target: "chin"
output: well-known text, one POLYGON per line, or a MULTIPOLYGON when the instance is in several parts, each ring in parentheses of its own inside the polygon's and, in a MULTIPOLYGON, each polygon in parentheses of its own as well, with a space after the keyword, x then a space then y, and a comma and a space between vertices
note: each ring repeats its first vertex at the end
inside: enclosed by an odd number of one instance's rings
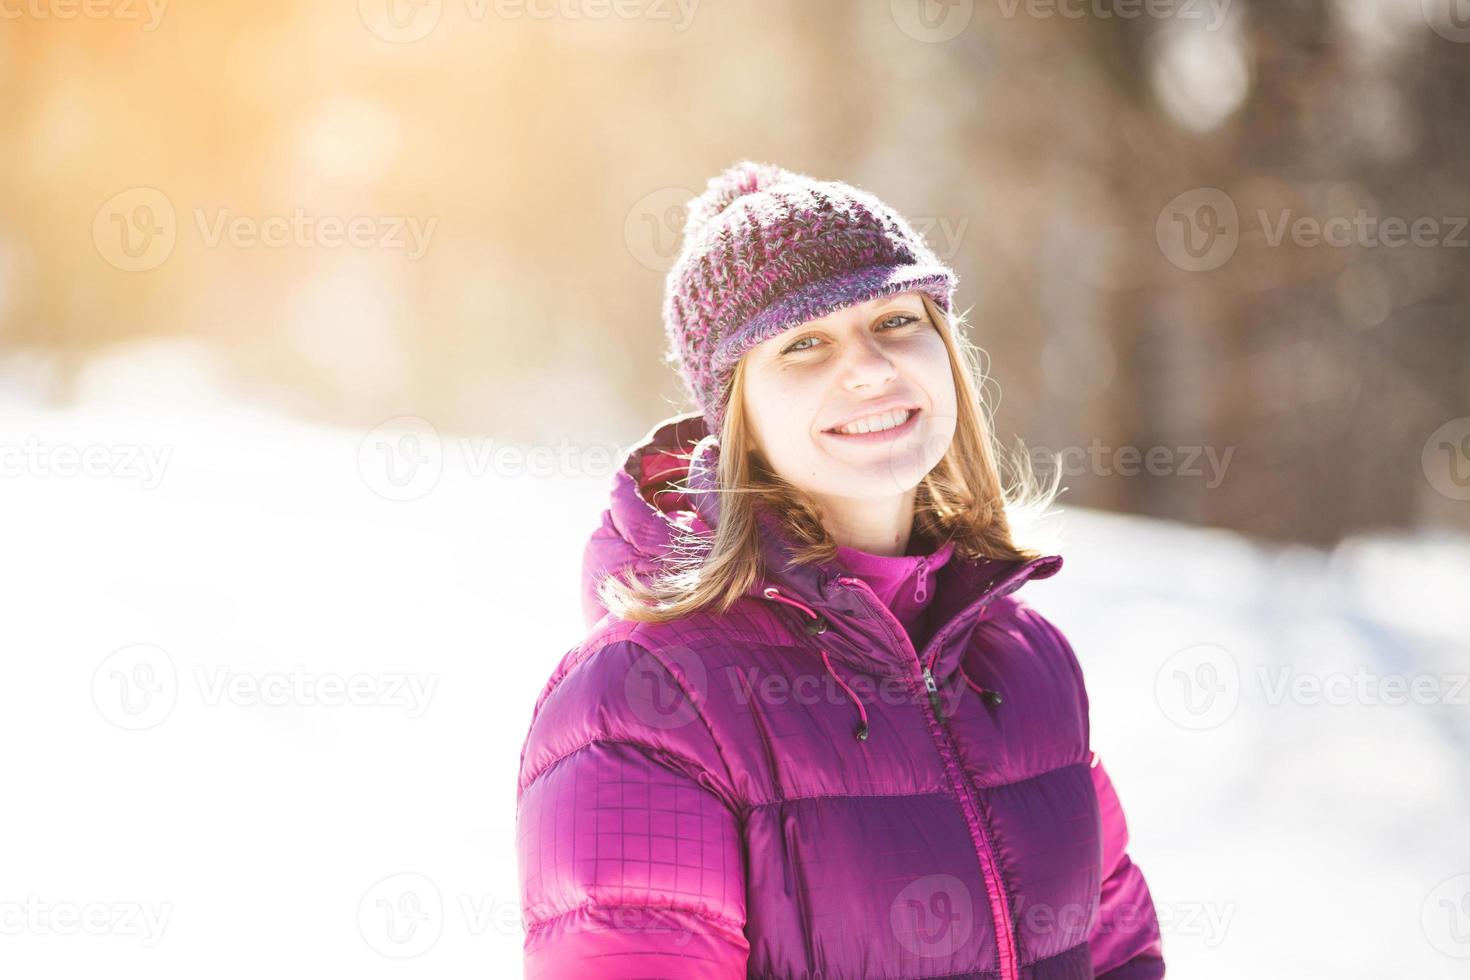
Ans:
POLYGON ((928 470, 909 466, 890 468, 882 463, 877 463, 871 466, 846 465, 839 467, 828 466, 825 470, 822 486, 812 488, 819 494, 862 499, 882 499, 905 493, 919 485, 928 470))

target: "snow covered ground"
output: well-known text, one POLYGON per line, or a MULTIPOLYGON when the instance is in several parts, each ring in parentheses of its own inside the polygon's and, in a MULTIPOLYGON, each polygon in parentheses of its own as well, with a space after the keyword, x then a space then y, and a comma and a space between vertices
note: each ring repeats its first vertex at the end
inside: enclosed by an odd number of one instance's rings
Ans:
MULTIPOLYGON (((5 630, 0 716, 9 790, 0 813, 0 972, 6 976, 143 978, 216 976, 505 977, 520 975, 513 783, 532 703, 553 664, 582 632, 577 596, 581 543, 603 507, 608 467, 592 449, 572 454, 589 476, 532 475, 515 452, 404 422, 370 433, 319 428, 210 398, 143 409, 135 393, 65 412, 0 401, 0 592, 5 630)), ((1470 602, 1470 543, 1441 537, 1356 539, 1331 552, 1265 549, 1228 534, 1068 508, 1058 523, 1066 568, 1024 594, 1068 633, 1083 663, 1092 697, 1094 735, 1130 816, 1133 858, 1147 873, 1164 925, 1170 976, 1194 978, 1446 978, 1470 975, 1470 602)))

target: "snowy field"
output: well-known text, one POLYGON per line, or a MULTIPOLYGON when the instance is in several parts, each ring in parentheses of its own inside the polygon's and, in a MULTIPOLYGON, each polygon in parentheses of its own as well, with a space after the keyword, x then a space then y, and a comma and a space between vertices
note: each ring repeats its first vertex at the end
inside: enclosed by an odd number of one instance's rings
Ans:
MULTIPOLYGON (((513 784, 533 701, 556 660, 582 633, 577 595, 581 545, 604 505, 608 465, 583 452, 590 477, 532 476, 486 441, 425 430, 333 431, 203 397, 140 410, 137 391, 65 412, 0 400, 0 515, 5 674, 0 706, 9 793, 0 813, 0 976, 15 977, 191 978, 220 976, 509 977, 520 975, 513 784)), ((1133 858, 1146 872, 1162 918, 1171 978, 1446 978, 1470 976, 1470 543, 1441 537, 1356 539, 1328 554, 1302 549, 1268 550, 1227 534, 1067 508, 1055 524, 1066 568, 1022 593, 1067 632, 1083 663, 1092 698, 1094 736, 1130 816, 1133 858)))

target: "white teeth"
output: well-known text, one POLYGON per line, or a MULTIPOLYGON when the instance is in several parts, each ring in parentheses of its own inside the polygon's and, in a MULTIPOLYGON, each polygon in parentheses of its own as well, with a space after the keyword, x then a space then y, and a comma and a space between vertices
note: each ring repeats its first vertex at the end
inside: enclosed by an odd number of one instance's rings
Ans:
POLYGON ((835 431, 846 434, 862 434, 887 430, 901 425, 906 422, 910 414, 909 410, 893 410, 889 412, 864 418, 839 428, 835 431))

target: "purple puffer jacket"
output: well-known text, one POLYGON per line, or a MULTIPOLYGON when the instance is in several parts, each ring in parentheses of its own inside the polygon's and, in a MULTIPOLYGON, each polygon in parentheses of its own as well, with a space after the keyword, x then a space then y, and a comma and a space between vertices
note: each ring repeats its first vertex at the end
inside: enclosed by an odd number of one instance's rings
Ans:
POLYGON ((691 487, 712 487, 717 451, 698 414, 667 419, 633 450, 614 481, 611 504, 585 550, 584 601, 591 635, 563 658, 537 702, 519 767, 517 833, 527 977, 720 978, 1153 978, 1165 975, 1159 928, 1145 879, 1127 855, 1123 810, 1089 743, 1088 700, 1078 662, 1062 633, 1013 594, 1029 579, 1055 575, 1060 557, 1014 562, 953 560, 936 573, 931 638, 920 652, 864 582, 827 566, 786 568, 789 543, 762 512, 768 576, 722 617, 702 612, 674 623, 638 624, 605 615, 591 591, 602 573, 629 567, 650 573, 681 531, 707 532, 719 518, 715 494, 678 494, 663 485, 688 473, 691 487))

